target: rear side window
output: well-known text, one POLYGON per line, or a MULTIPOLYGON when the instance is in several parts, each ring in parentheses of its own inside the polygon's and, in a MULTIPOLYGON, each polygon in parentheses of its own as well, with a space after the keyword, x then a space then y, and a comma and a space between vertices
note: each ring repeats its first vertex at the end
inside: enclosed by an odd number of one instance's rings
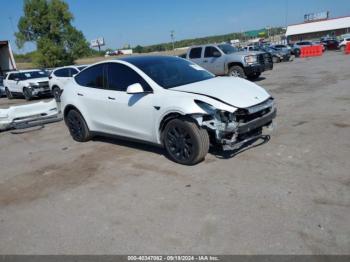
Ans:
POLYGON ((69 76, 72 77, 74 75, 79 73, 79 71, 74 68, 70 68, 69 71, 69 76))
POLYGON ((189 57, 191 59, 201 58, 201 56, 202 48, 200 47, 196 47, 198 48, 192 48, 190 52, 189 57))
POLYGON ((108 63, 107 75, 108 83, 108 89, 114 90, 117 91, 126 91, 128 86, 129 86, 136 83, 142 84, 141 85, 145 91, 152 91, 151 87, 150 87, 144 79, 136 72, 131 68, 125 65, 118 63, 108 63))
POLYGON ((80 73, 75 77, 75 80, 79 85, 94 88, 104 88, 105 83, 103 71, 104 67, 104 64, 99 64, 88 68, 80 73))
POLYGON ((216 48, 212 46, 209 46, 205 48, 205 52, 204 57, 214 57, 214 52, 216 52, 214 51, 219 52, 216 48))
POLYGON ((68 77, 70 76, 69 71, 69 69, 67 68, 62 68, 64 69, 59 69, 54 72, 54 75, 58 77, 68 77))

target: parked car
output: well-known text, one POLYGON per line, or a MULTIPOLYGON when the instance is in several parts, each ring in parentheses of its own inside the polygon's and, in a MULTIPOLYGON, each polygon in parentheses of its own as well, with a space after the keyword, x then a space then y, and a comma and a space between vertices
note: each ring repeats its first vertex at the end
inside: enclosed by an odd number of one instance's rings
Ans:
POLYGON ((321 41, 324 45, 326 50, 337 50, 339 45, 339 42, 335 39, 329 39, 321 41))
POLYGON ((3 84, 3 81, 4 77, 2 76, 0 76, 0 97, 4 96, 5 94, 5 88, 3 84))
POLYGON ((308 46, 312 46, 314 44, 310 41, 299 41, 301 42, 297 42, 293 44, 291 52, 297 57, 299 57, 301 52, 301 48, 304 47, 308 46))
POLYGON ((273 44, 275 45, 270 45, 270 47, 275 48, 273 49, 287 51, 291 52, 292 48, 290 46, 281 44, 273 44))
POLYGON ((339 43, 339 48, 343 53, 345 49, 347 44, 348 43, 350 42, 350 38, 346 38, 342 39, 339 43))
POLYGON ((106 134, 154 144, 165 147, 171 159, 181 164, 190 165, 196 164, 205 158, 210 144, 221 146, 226 150, 239 147, 262 136, 265 127, 270 126, 276 115, 276 110, 274 100, 265 90, 254 83, 241 78, 225 77, 217 77, 200 66, 185 59, 169 56, 136 56, 115 60, 105 61, 93 65, 80 72, 67 86, 61 96, 62 108, 65 122, 73 139, 80 142, 88 141, 96 134, 106 134))
POLYGON ((52 71, 50 75, 49 76, 49 86, 52 94, 55 98, 56 100, 59 98, 61 91, 67 83, 67 82, 71 80, 72 76, 76 75, 77 74, 86 67, 86 65, 83 65, 79 66, 69 66, 58 68, 52 71))
POLYGON ((321 41, 313 41, 313 45, 321 45, 322 47, 322 51, 323 53, 326 49, 325 43, 324 43, 321 41))
POLYGON ((19 71, 9 72, 4 80, 5 92, 8 99, 12 99, 15 96, 23 96, 27 100, 31 100, 33 97, 38 96, 46 95, 51 93, 49 86, 48 75, 46 71, 40 70, 25 70, 19 71))
POLYGON ((278 63, 284 61, 290 61, 291 57, 291 52, 287 49, 281 49, 279 50, 271 46, 270 46, 254 45, 256 46, 251 46, 245 47, 250 51, 258 51, 265 52, 270 54, 272 58, 272 62, 274 63, 278 63))
POLYGON ((218 76, 222 76, 222 75, 246 78, 253 80, 258 78, 264 71, 273 69, 272 57, 268 53, 257 51, 250 52, 240 51, 236 48, 228 44, 220 44, 218 45, 208 45, 196 46, 189 48, 186 55, 186 59, 190 60, 195 63, 201 66, 212 73, 218 76))

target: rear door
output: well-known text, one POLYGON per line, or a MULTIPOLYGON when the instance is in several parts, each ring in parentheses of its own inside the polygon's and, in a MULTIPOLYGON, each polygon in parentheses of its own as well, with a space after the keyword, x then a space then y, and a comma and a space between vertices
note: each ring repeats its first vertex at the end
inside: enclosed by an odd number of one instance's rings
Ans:
POLYGON ((203 64, 201 66, 205 68, 209 71, 216 75, 224 75, 225 73, 225 66, 224 68, 225 63, 225 59, 222 53, 216 47, 212 46, 206 46, 204 52, 203 64), (218 57, 213 54, 218 53, 221 55, 218 57))
POLYGON ((202 49, 204 48, 200 47, 193 47, 189 52, 189 60, 190 60, 195 63, 202 66, 203 62, 202 64, 202 49))

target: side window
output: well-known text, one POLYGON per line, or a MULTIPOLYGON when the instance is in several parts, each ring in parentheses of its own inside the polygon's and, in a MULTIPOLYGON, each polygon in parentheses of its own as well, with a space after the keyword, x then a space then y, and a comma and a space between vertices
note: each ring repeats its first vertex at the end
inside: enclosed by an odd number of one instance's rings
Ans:
POLYGON ((192 48, 190 52, 189 57, 191 59, 201 58, 201 56, 202 48, 200 47, 196 47, 198 48, 192 48))
POLYGON ((118 63, 108 63, 108 68, 107 72, 108 78, 108 88, 112 90, 119 91, 126 91, 128 86, 129 86, 136 83, 140 83, 144 90, 147 91, 152 91, 151 87, 148 84, 141 76, 128 66, 118 63))
POLYGON ((82 86, 90 87, 95 88, 104 88, 105 84, 103 71, 104 67, 105 64, 99 64, 88 68, 76 76, 75 79, 78 84, 82 86))
POLYGON ((76 74, 78 74, 79 71, 74 68, 70 68, 69 71, 69 77, 71 77, 76 74))
POLYGON ((16 74, 9 74, 8 79, 9 80, 14 80, 14 75, 16 74))
POLYGON ((67 68, 62 68, 64 69, 60 69, 56 70, 54 74, 56 75, 54 76, 61 77, 69 77, 69 69, 67 68))
POLYGON ((205 48, 204 58, 205 57, 214 57, 214 52, 219 52, 218 49, 212 46, 209 46, 205 48))

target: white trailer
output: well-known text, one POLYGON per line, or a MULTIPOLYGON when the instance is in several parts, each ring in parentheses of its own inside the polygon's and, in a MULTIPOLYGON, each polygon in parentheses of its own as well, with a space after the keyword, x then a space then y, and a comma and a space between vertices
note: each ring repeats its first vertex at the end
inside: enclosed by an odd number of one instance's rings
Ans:
POLYGON ((6 40, 0 40, 0 76, 9 71, 17 70, 16 64, 14 58, 11 47, 10 42, 6 40))

